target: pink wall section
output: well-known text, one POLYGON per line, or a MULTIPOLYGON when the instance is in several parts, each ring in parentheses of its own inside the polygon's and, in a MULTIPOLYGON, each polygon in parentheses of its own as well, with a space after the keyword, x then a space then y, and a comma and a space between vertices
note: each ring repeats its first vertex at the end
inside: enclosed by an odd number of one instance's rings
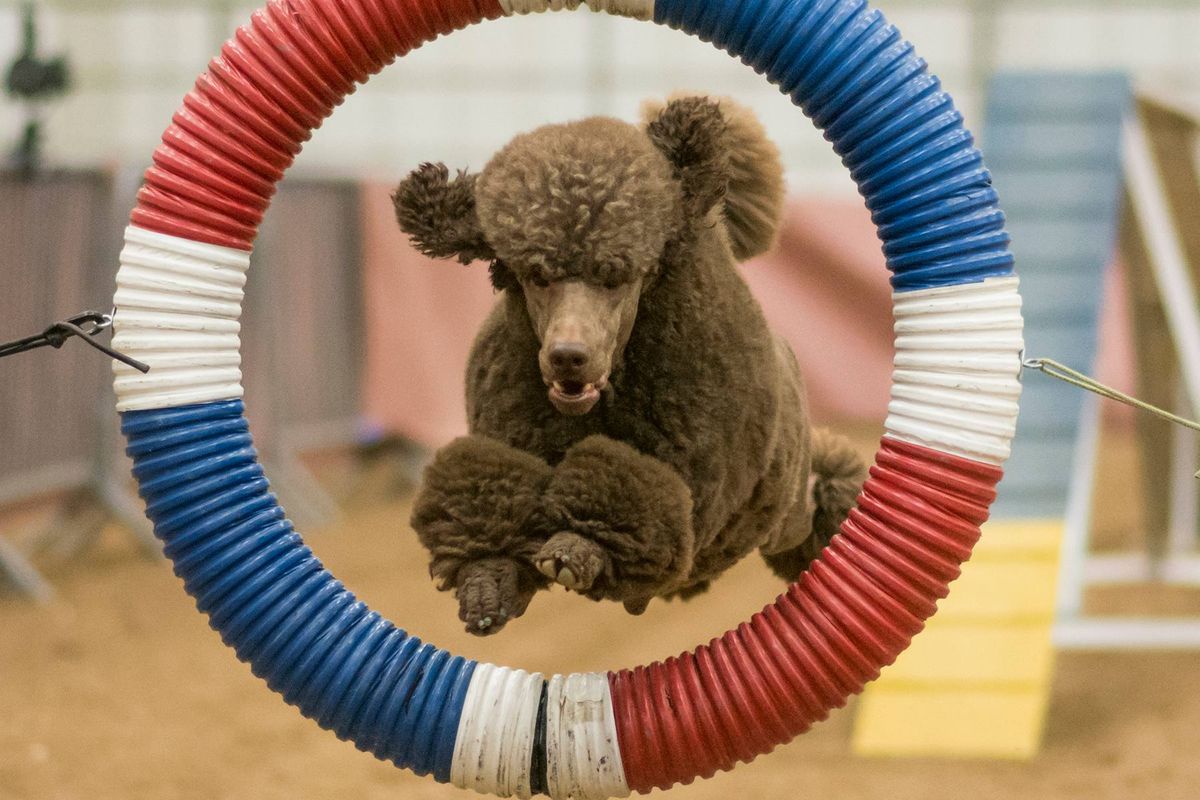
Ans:
MULTIPOLYGON (((789 341, 805 374, 814 417, 819 421, 853 420, 882 422, 886 412, 892 361, 891 292, 881 250, 867 211, 858 201, 797 196, 791 201, 780 240, 773 252, 744 266, 743 273, 774 329, 789 341)), ((371 185, 364 188, 364 256, 367 335, 364 397, 367 422, 379 432, 399 434, 435 447, 465 432, 463 382, 466 361, 473 335, 495 300, 484 267, 429 260, 411 249, 395 224, 387 186, 371 185)), ((1130 358, 1120 283, 1112 269, 1098 372, 1101 378, 1130 389, 1130 358)))
POLYGON ((388 187, 370 184, 363 189, 362 206, 364 218, 363 269, 366 334, 363 396, 367 423, 378 431, 402 435, 427 445, 438 446, 465 432, 463 377, 472 339, 495 299, 485 269, 481 264, 465 267, 454 262, 432 261, 412 249, 396 224, 388 187))
POLYGON ((805 377, 814 419, 825 421, 843 418, 881 421, 885 416, 891 376, 892 348, 891 291, 880 245, 865 207, 861 203, 797 197, 790 202, 778 244, 769 254, 746 264, 741 272, 759 300, 772 327, 790 343, 805 377))

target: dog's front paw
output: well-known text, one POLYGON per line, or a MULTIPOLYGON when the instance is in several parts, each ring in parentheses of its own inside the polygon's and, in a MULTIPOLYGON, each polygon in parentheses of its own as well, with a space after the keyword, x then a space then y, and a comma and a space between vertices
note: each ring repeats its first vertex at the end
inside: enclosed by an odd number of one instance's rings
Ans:
POLYGON ((585 593, 592 589, 601 575, 610 567, 609 554, 598 543, 571 532, 561 532, 552 536, 540 549, 533 559, 536 567, 545 576, 576 592, 585 593))
POLYGON ((512 559, 504 558, 491 558, 469 562, 458 570, 456 594, 459 604, 459 618, 464 622, 469 633, 480 636, 496 634, 511 620, 522 615, 528 607, 536 588, 530 581, 522 580, 522 566, 512 559))

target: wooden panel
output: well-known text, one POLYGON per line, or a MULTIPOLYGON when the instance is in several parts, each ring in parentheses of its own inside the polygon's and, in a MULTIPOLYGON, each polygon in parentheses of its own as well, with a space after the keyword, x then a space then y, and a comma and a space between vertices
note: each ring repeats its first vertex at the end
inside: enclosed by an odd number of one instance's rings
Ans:
MULTIPOLYGON (((1166 408, 1174 407, 1180 379, 1177 353, 1160 299, 1148 251, 1133 213, 1126 211, 1122 221, 1122 253, 1127 271, 1128 300, 1137 369, 1137 394, 1147 402, 1166 408)), ((1190 265, 1194 286, 1200 283, 1200 227, 1193 222, 1200 218, 1200 170, 1196 150, 1198 127, 1195 120, 1173 109, 1142 98, 1138 108, 1157 166, 1185 256, 1190 265)), ((1160 554, 1165 550, 1169 526, 1171 467, 1166 454, 1171 452, 1173 433, 1172 424, 1145 414, 1138 414, 1137 425, 1142 465, 1141 485, 1146 500, 1143 523, 1151 553, 1160 554)))

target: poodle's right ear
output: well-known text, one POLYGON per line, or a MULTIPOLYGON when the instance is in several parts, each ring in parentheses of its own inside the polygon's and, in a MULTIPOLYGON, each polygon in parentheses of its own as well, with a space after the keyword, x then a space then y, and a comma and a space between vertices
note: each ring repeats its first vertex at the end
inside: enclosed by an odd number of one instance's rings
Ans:
POLYGON ((468 264, 476 260, 493 261, 497 257, 481 231, 476 211, 475 192, 476 174, 460 170, 452 181, 445 163, 425 163, 408 175, 399 185, 393 196, 396 216, 401 228, 410 238, 419 251, 434 258, 456 258, 460 263, 468 264))

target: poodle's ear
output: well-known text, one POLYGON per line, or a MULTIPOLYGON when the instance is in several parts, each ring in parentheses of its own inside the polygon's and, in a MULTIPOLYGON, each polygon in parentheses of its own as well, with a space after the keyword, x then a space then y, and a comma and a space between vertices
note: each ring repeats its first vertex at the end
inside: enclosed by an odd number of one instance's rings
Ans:
POLYGON ((399 185, 393 196, 396 216, 401 228, 410 238, 419 251, 434 258, 455 258, 464 265, 476 260, 494 261, 496 256, 482 233, 476 213, 475 186, 477 175, 461 171, 451 181, 448 168, 442 163, 425 163, 408 175, 399 185))
MULTIPOLYGON (((740 261, 767 252, 772 246, 782 223, 785 192, 784 172, 780 153, 751 109, 727 97, 708 99, 679 94, 668 98, 669 102, 649 101, 643 104, 643 119, 654 120, 665 117, 672 106, 684 103, 691 104, 694 110, 686 113, 701 113, 695 104, 703 104, 702 114, 710 114, 713 106, 719 111, 724 123, 715 158, 719 160, 724 150, 726 176, 723 217, 734 255, 740 261)), ((702 128, 707 131, 715 130, 716 125, 708 121, 702 128)), ((683 113, 683 109, 676 109, 675 114, 683 113)))
POLYGON ((671 100, 648 120, 646 133, 657 148, 666 156, 682 186, 685 209, 689 216, 704 216, 724 198, 729 183, 729 154, 725 140, 726 122, 718 103, 705 97, 690 96, 671 100))

